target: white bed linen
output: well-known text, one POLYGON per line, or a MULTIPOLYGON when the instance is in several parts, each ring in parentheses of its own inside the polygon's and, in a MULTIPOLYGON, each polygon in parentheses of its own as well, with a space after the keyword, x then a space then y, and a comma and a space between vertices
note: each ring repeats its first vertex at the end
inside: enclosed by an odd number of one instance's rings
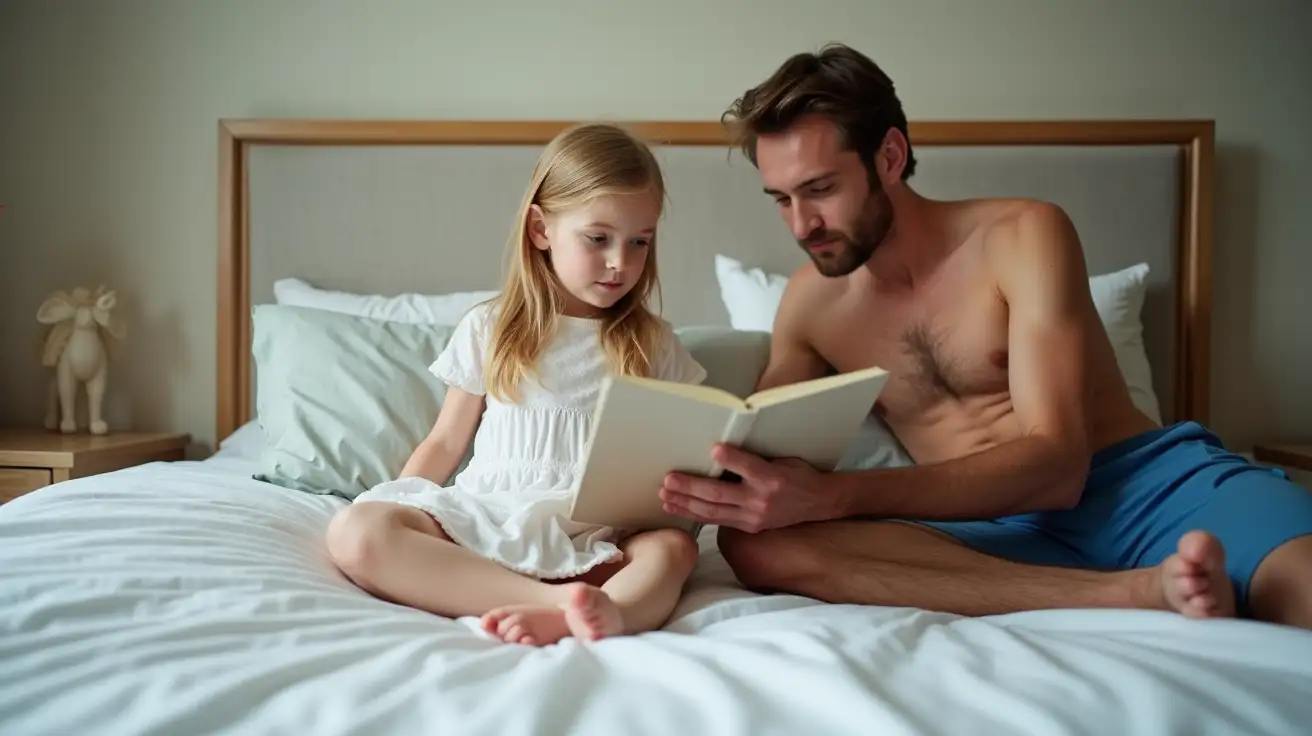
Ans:
POLYGON ((250 480, 247 460, 221 459, 145 466, 57 485, 0 506, 0 734, 385 734, 829 734, 1307 734, 1312 723, 1312 633, 1244 621, 1195 622, 1154 612, 1065 611, 971 619, 907 609, 825 605, 796 596, 755 596, 738 588, 708 534, 691 587, 666 631, 587 644, 569 640, 545 650, 499 644, 480 634, 473 619, 453 621, 373 599, 336 574, 325 555, 321 533, 339 502, 250 480))

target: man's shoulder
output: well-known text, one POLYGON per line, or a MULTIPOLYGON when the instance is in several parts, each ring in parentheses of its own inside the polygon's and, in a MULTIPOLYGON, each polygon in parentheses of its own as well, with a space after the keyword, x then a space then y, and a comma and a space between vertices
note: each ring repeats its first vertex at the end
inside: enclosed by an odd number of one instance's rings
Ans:
POLYGON ((1073 296, 1086 289, 1088 275, 1083 249, 1071 217, 1058 204, 1037 200, 1013 200, 987 228, 982 239, 985 263, 1001 294, 1008 300, 1042 294, 1049 300, 1059 294, 1073 296))
POLYGON ((1000 265, 1013 265, 1016 260, 1044 259, 1059 255, 1079 254, 1080 244, 1072 219, 1061 206, 1049 201, 1033 199, 992 199, 985 204, 991 209, 981 220, 981 244, 989 260, 1000 265))
POLYGON ((778 308, 776 319, 776 328, 783 327, 797 333, 804 332, 811 318, 825 305, 831 302, 834 291, 841 279, 829 278, 820 273, 813 264, 808 263, 795 269, 788 277, 778 308))
POLYGON ((1065 221, 1069 222, 1070 218, 1060 205, 1047 200, 1023 198, 994 198, 975 200, 972 204, 976 211, 973 215, 978 227, 988 236, 996 238, 1003 235, 1017 236, 1023 229, 1047 225, 1056 222, 1065 221))
POLYGON ((813 263, 809 262, 798 267, 789 274, 785 288, 784 295, 784 300, 804 300, 808 301, 820 298, 833 291, 840 279, 827 277, 820 273, 813 263))

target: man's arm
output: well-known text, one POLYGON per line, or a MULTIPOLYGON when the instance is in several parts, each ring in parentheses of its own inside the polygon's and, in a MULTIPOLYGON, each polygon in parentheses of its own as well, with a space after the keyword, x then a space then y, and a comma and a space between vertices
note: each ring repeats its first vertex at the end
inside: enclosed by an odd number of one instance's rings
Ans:
POLYGON ((816 285, 811 282, 815 276, 802 267, 789 279, 773 322, 771 335, 769 360, 755 387, 756 391, 792 384, 825 376, 828 372, 828 364, 811 346, 808 335, 808 316, 814 312, 813 300, 816 285))
POLYGON ((1090 385, 1086 370, 1086 343, 1092 306, 1082 250, 1070 219, 1056 206, 1038 205, 1019 216, 1013 230, 987 245, 988 257, 1009 310, 1009 388, 1020 437, 994 448, 954 460, 907 468, 892 468, 826 476, 817 492, 833 496, 836 516, 862 515, 930 519, 986 518, 1074 506, 1082 492, 1090 456, 1090 385))

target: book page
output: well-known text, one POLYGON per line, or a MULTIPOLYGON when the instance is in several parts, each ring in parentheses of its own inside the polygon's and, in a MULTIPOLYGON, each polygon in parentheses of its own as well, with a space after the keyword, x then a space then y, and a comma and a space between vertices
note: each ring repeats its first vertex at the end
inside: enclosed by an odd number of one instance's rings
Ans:
POLYGON ((803 460, 823 471, 832 470, 843 456, 872 409, 889 375, 880 369, 847 375, 850 380, 834 382, 822 379, 827 390, 813 390, 785 398, 776 393, 772 401, 758 408, 756 420, 743 448, 767 458, 795 457, 803 460))
POLYGON ((693 522, 664 513, 658 492, 668 472, 683 471, 700 475, 710 474, 714 468, 710 455, 713 445, 720 441, 733 422, 734 410, 718 402, 707 401, 702 394, 695 397, 661 390, 648 382, 618 379, 607 383, 599 402, 592 437, 570 518, 579 522, 644 530, 665 527, 691 529, 693 522))
POLYGON ((877 367, 833 375, 817 379, 779 386, 756 393, 748 397, 745 403, 750 407, 761 408, 809 395, 832 390, 850 384, 867 382, 885 373, 884 369, 877 367))
POLYGON ((743 400, 729 392, 713 386, 685 383, 632 376, 622 376, 611 379, 615 384, 631 384, 645 388, 650 391, 675 395, 703 402, 713 403, 726 408, 737 410, 747 408, 743 400))

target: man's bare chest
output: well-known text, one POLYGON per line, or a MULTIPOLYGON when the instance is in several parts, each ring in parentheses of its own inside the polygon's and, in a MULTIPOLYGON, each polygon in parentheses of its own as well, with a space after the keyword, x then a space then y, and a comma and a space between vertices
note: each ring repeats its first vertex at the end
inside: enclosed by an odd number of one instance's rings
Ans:
POLYGON ((822 357, 840 373, 877 365, 891 372, 890 380, 881 396, 879 410, 891 418, 918 414, 945 402, 956 404, 976 396, 1006 392, 1009 361, 1006 306, 993 288, 950 285, 918 298, 872 297, 832 307, 832 313, 817 324, 815 344, 822 357))

